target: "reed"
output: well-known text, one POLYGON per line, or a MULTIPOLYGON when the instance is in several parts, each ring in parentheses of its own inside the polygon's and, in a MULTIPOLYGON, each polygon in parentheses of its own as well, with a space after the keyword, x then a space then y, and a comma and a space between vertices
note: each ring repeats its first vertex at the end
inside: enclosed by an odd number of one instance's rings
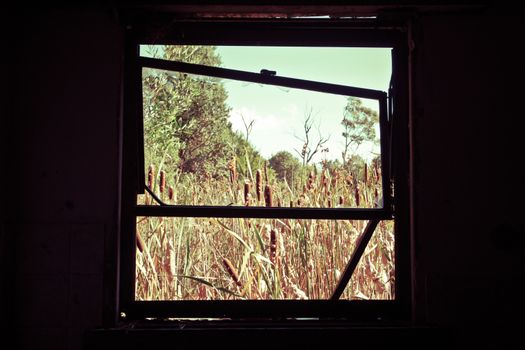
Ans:
POLYGON ((229 259, 225 258, 223 258, 223 264, 226 270, 230 276, 237 286, 241 287, 242 285, 242 283, 240 281, 239 276, 235 268, 229 259))
POLYGON ((265 203, 266 207, 273 207, 273 196, 272 189, 270 185, 266 185, 265 188, 264 193, 265 203))
MULTIPOLYGON (((364 226, 363 221, 345 220, 320 220, 237 218, 214 219, 204 218, 164 218, 148 217, 137 220, 137 230, 136 293, 137 300, 213 300, 236 299, 325 299, 329 298, 364 226)), ((270 207, 285 205, 305 207, 374 207, 380 198, 381 182, 377 175, 381 170, 374 164, 367 168, 365 176, 358 176, 343 168, 325 169, 317 175, 314 171, 294 174, 294 186, 289 186, 272 175, 266 165, 255 173, 254 180, 247 173, 241 173, 234 158, 228 164, 227 175, 220 177, 208 176, 204 178, 185 174, 174 176, 167 170, 164 176, 159 172, 158 184, 160 193, 167 193, 170 203, 219 204, 232 201, 237 206, 260 204, 270 207)), ((377 228, 342 298, 347 299, 392 299, 395 295, 395 264, 393 222, 384 220, 377 228)), ((152 189, 155 185, 154 166, 149 166, 147 183, 152 189)))

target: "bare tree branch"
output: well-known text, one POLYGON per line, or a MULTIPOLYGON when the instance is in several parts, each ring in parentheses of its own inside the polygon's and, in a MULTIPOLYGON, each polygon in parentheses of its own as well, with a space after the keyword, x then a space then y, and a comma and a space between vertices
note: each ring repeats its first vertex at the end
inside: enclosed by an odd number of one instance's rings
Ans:
POLYGON ((298 137, 294 135, 296 138, 303 142, 303 147, 301 152, 294 148, 295 152, 297 152, 301 158, 303 162, 303 166, 307 165, 318 152, 322 150, 324 146, 328 141, 330 137, 323 137, 320 131, 320 124, 318 124, 316 128, 318 132, 319 137, 313 149, 311 148, 312 142, 311 135, 311 131, 314 124, 314 119, 313 110, 311 107, 305 114, 303 125, 304 137, 298 137))
POLYGON ((249 136, 252 130, 255 120, 252 120, 248 123, 247 124, 242 113, 240 113, 241 118, 245 128, 246 134, 246 142, 248 142, 249 136))

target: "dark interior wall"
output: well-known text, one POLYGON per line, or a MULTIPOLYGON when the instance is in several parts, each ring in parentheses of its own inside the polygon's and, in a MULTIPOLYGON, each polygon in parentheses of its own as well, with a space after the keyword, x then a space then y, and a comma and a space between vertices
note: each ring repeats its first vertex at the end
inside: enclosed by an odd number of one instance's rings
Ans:
MULTIPOLYGON (((7 139, 5 168, 7 193, 3 215, 1 248, 3 283, 2 319, 11 326, 19 347, 60 348, 80 348, 82 330, 102 324, 104 304, 108 301, 104 291, 104 271, 111 272, 111 261, 104 260, 104 253, 117 231, 119 139, 123 30, 109 9, 23 12, 11 18, 7 34, 13 39, 8 67, 7 114, 3 117, 7 139)), ((420 321, 456 326, 469 330, 497 326, 501 334, 519 306, 519 276, 523 276, 522 239, 520 235, 520 178, 516 163, 519 159, 517 119, 521 117, 519 84, 523 81, 523 55, 517 48, 519 20, 495 9, 479 13, 424 14, 417 17, 414 27, 413 76, 413 114, 415 193, 415 314, 420 321)))
POLYGON ((520 159, 519 132, 521 83, 524 77, 524 55, 518 46, 518 18, 512 15, 513 11, 502 6, 481 13, 421 15, 414 29, 414 109, 413 116, 415 180, 415 218, 416 306, 418 318, 438 323, 459 326, 484 344, 496 341, 504 343, 518 337, 514 331, 523 309, 523 300, 519 295, 520 276, 524 276, 523 253, 519 250, 523 243, 523 226, 519 219, 522 208, 520 196, 524 195, 518 180, 516 162, 520 159))
POLYGON ((7 34, 13 38, 9 52, 11 60, 8 68, 10 113, 5 116, 9 137, 7 170, 9 174, 5 181, 8 193, 7 223, 4 228, 8 245, 6 273, 14 278, 7 284, 8 296, 5 307, 12 313, 8 321, 13 328, 16 344, 21 348, 80 348, 82 330, 102 324, 104 295, 103 274, 108 262, 104 262, 104 250, 109 237, 115 237, 117 226, 120 96, 123 38, 121 29, 110 11, 28 10, 12 13, 7 34))

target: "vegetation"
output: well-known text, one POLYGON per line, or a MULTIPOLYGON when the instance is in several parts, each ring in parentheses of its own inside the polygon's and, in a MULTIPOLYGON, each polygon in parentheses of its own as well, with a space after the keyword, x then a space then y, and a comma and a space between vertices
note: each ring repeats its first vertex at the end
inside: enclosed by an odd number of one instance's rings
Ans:
MULTIPOLYGON (((149 165, 146 184, 164 201, 170 204, 306 207, 374 207, 381 196, 380 161, 369 163, 349 150, 367 141, 375 142, 374 124, 378 114, 362 106, 360 100, 350 98, 342 120, 345 149, 341 162, 324 160, 321 164, 311 164, 313 154, 324 151, 327 138, 311 134, 313 115, 308 114, 304 122, 304 146, 299 159, 286 150, 278 152, 269 159, 264 159, 250 143, 249 136, 253 122, 245 125, 246 135, 233 131, 228 119, 227 92, 219 80, 185 74, 146 69, 143 78, 145 158, 149 165)), ((329 299, 355 247, 355 243, 367 222, 343 220, 185 218, 137 218, 137 263, 136 298, 142 300, 273 299, 329 299)), ((394 258, 393 223, 385 221, 380 223, 350 283, 342 297, 349 299, 392 299, 394 295, 394 258)), ((220 60, 213 47, 191 46, 167 46, 156 56, 209 65, 220 65, 220 60)), ((140 195, 139 203, 156 204, 149 195, 140 195)))
MULTIPOLYGON (((138 218, 137 233, 140 240, 137 263, 136 297, 141 300, 276 299, 325 299, 330 297, 355 247, 355 242, 366 225, 365 221, 330 220, 183 218, 138 218)), ((394 295, 394 241, 391 222, 383 221, 378 227, 350 283, 341 297, 348 299, 392 299, 394 295)), ((206 179, 201 188, 207 190, 196 194, 194 182, 167 183, 163 188, 161 179, 154 190, 169 204, 188 197, 203 203, 228 201, 240 205, 283 205, 283 194, 279 188, 265 182, 262 175, 256 176, 262 182, 253 184, 241 180, 231 181, 234 176, 219 180, 206 179)), ((289 205, 334 207, 347 204, 352 205, 375 200, 377 183, 373 175, 366 179, 350 179, 342 174, 330 176, 327 170, 318 175, 312 174, 302 180, 304 191, 291 194, 295 200, 289 205)), ((150 201, 148 196, 142 200, 150 201)), ((256 174, 264 173, 259 169, 256 174)))

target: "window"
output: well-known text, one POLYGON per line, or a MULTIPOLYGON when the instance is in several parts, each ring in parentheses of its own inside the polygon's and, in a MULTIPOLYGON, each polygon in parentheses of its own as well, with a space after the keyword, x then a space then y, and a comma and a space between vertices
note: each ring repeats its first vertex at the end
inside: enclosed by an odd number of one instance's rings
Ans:
MULTIPOLYGON (((406 172, 405 130, 398 123, 406 112, 406 98, 403 93, 403 37, 397 30, 356 28, 354 22, 326 22, 316 27, 308 21, 244 22, 190 22, 177 24, 160 45, 139 29, 129 41, 124 137, 122 245, 120 310, 128 317, 210 318, 269 317, 273 318, 326 317, 361 319, 398 318, 408 309, 406 246, 408 207, 403 177, 406 172), (287 76, 270 64, 242 68, 243 60, 256 62, 256 57, 267 57, 294 66, 298 61, 292 55, 327 55, 313 66, 321 70, 328 56, 343 62, 360 50, 377 50, 392 57, 391 73, 383 90, 341 83, 328 76, 295 66, 295 75, 287 76), (245 58, 220 63, 220 55, 245 58)), ((342 64, 341 77, 348 75, 349 66, 342 64)), ((358 68, 368 69, 370 62, 358 68)))

